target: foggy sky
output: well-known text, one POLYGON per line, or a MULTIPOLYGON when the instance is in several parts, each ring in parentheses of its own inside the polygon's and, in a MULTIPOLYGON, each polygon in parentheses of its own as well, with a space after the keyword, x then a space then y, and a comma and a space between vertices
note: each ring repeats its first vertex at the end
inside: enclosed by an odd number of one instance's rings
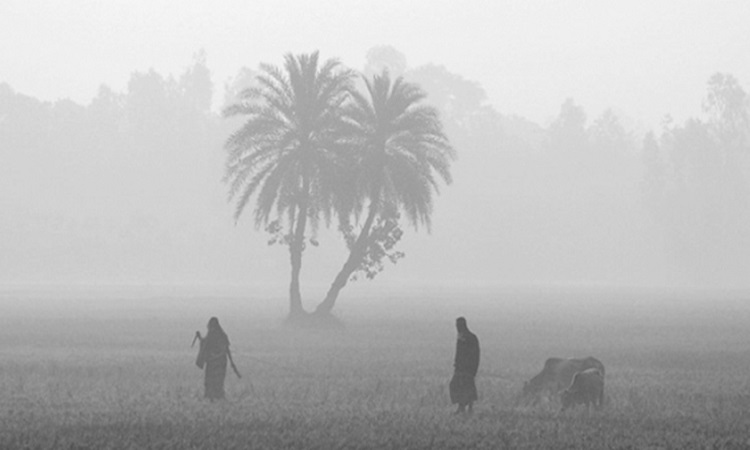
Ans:
POLYGON ((483 85, 491 102, 500 112, 517 114, 542 124, 553 117, 564 98, 573 97, 592 115, 614 106, 631 118, 653 128, 667 112, 680 121, 698 113, 704 81, 716 71, 729 72, 744 80, 750 76, 748 19, 750 3, 739 1, 579 1, 553 2, 541 1, 455 2, 450 0, 401 2, 396 0, 351 2, 331 0, 317 2, 264 0, 211 2, 160 0, 121 0, 102 2, 91 0, 5 0, 0 9, 0 78, 20 92, 50 101, 67 97, 85 104, 95 95, 101 82, 122 91, 132 71, 153 68, 162 73, 178 73, 196 51, 206 49, 215 85, 220 86, 242 66, 256 67, 259 62, 277 61, 283 53, 320 50, 325 57, 337 57, 350 67, 362 67, 366 50, 377 45, 392 45, 407 54, 412 68, 432 61, 483 85))

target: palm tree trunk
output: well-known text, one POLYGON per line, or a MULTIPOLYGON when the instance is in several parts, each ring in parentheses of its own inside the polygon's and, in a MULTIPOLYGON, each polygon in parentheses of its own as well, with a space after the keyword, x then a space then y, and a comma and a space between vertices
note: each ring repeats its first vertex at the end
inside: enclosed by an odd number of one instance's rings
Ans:
POLYGON ((307 201, 302 201, 299 206, 295 230, 292 242, 290 244, 291 277, 290 286, 290 305, 289 318, 295 318, 303 316, 305 313, 302 303, 299 279, 302 265, 302 255, 304 248, 304 235, 307 217, 307 201))
POLYGON ((315 315, 327 315, 331 313, 340 292, 346 285, 352 273, 356 270, 366 253, 371 228, 379 209, 379 202, 376 195, 370 205, 369 213, 357 239, 351 249, 347 259, 328 291, 325 298, 316 308, 314 312, 315 315))
POLYGON ((290 291, 290 304, 289 317, 293 318, 301 316, 304 314, 304 310, 302 306, 299 282, 299 277, 301 270, 301 252, 294 248, 294 245, 290 245, 290 256, 292 269, 289 293, 290 291))

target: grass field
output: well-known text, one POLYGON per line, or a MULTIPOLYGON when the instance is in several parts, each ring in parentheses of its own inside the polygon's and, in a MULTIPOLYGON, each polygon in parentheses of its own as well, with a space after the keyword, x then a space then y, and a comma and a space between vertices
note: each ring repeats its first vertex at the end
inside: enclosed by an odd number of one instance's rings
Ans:
POLYGON ((259 294, 210 296, 208 292, 35 291, 6 289, 0 300, 0 448, 104 449, 109 448, 286 448, 323 449, 346 448, 629 448, 633 449, 750 448, 750 297, 746 293, 611 291, 596 289, 447 290, 431 292, 356 293, 341 300, 339 313, 347 327, 333 331, 300 331, 281 326, 285 302, 259 294), (530 406, 514 402, 523 382, 538 372, 547 356, 588 356, 596 356, 607 366, 605 407, 599 411, 580 409, 560 413, 554 400, 530 406), (194 366, 196 350, 189 347, 193 335, 213 314, 219 317, 229 336, 242 379, 227 374, 227 401, 212 403, 202 400, 202 372, 194 366), (455 342, 454 318, 463 314, 481 342, 482 358, 477 382, 480 398, 472 416, 454 416, 447 394, 455 342))

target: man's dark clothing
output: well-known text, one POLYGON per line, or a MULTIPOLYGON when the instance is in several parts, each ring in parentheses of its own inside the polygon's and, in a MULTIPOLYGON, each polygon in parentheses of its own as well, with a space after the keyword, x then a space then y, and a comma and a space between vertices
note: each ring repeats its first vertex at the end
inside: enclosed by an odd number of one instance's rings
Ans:
POLYGON ((468 405, 477 400, 478 398, 475 380, 479 364, 480 354, 478 338, 467 329, 459 333, 457 342, 454 367, 454 374, 449 386, 450 392, 451 402, 460 406, 468 405))

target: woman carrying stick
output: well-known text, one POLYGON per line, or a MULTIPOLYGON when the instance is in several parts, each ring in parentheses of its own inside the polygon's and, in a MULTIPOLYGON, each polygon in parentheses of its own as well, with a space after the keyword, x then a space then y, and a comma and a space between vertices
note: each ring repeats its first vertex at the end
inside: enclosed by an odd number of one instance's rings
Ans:
POLYGON ((208 330, 205 337, 201 337, 200 332, 197 331, 193 344, 197 338, 200 342, 200 349, 196 361, 198 367, 205 370, 204 381, 205 397, 211 400, 222 399, 225 397, 224 386, 228 359, 237 377, 241 378, 232 358, 229 348, 229 342, 228 337, 221 327, 217 318, 212 316, 209 321, 207 326, 208 330))

